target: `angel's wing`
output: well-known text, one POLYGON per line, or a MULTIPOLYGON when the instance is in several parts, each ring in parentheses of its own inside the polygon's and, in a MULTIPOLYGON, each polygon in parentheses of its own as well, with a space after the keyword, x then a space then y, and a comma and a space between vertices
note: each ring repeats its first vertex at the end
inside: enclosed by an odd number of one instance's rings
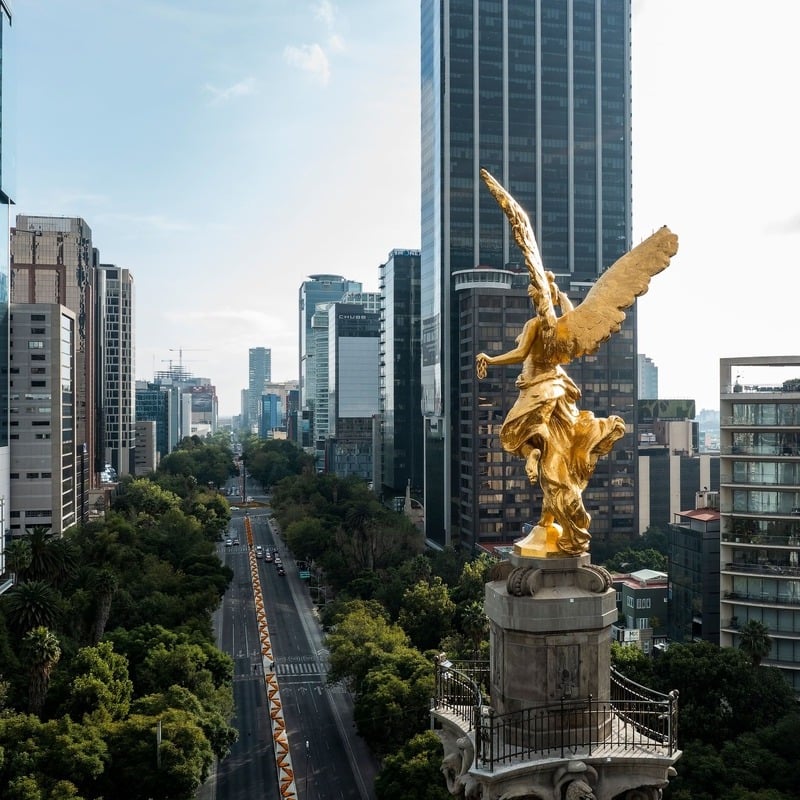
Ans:
POLYGON ((664 270, 679 248, 677 236, 664 226, 615 262, 595 283, 583 301, 571 311, 558 318, 554 343, 558 362, 565 363, 582 355, 595 352, 600 344, 620 329, 626 316, 624 310, 632 306, 636 298, 648 290, 651 277, 664 270))
POLYGON ((515 240, 524 256, 531 282, 535 290, 533 300, 538 316, 542 318, 548 330, 554 330, 556 318, 549 285, 529 217, 518 203, 486 169, 481 168, 480 173, 482 179, 504 212, 510 223, 515 240))

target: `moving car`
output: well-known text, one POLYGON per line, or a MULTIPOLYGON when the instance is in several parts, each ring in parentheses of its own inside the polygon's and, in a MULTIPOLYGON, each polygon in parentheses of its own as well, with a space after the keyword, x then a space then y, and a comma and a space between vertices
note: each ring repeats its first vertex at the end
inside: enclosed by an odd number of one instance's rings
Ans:
POLYGON ((279 565, 277 569, 277 574, 281 576, 285 576, 285 570, 283 566, 279 565))
POLYGON ((256 553, 256 557, 259 559, 262 559, 264 554, 263 552, 263 548, 261 545, 257 545, 255 549, 256 553))
POLYGON ((273 562, 274 558, 272 553, 269 550, 264 557, 264 560, 269 563, 273 562))
POLYGON ((225 546, 228 547, 232 546, 233 542, 231 538, 226 538, 225 541, 225 546))
POLYGON ((234 538, 233 541, 233 545, 240 545, 240 541, 239 538, 234 538))

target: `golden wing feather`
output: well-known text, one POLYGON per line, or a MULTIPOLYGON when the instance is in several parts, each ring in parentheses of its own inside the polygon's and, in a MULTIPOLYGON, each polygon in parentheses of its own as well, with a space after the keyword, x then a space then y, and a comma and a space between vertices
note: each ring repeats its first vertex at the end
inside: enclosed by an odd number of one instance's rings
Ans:
POLYGON ((516 242, 523 254, 534 291, 533 301, 538 314, 545 322, 546 328, 550 330, 555 327, 556 319, 549 285, 531 224, 528 215, 515 199, 508 192, 485 168, 481 168, 480 175, 487 187, 498 203, 508 219, 516 242))
POLYGON ((559 363, 566 363, 577 357, 595 352, 601 343, 619 330, 626 316, 625 310, 634 304, 635 299, 647 291, 652 277, 665 269, 678 249, 678 237, 664 226, 615 262, 595 283, 583 301, 571 311, 558 318, 553 346, 559 363))

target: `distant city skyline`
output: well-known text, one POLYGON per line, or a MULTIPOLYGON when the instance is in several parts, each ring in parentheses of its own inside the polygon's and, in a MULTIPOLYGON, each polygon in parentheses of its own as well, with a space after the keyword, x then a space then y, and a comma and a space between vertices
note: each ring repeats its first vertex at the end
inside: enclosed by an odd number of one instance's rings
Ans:
MULTIPOLYGON (((12 54, 16 94, 17 186, 14 214, 84 217, 104 258, 132 272, 137 278, 136 377, 147 380, 181 347, 208 351, 187 354, 186 366, 217 384, 223 416, 238 414, 252 341, 270 343, 274 381, 298 378, 297 290, 310 274, 329 271, 363 283, 364 291, 377 290, 379 266, 393 249, 420 248, 419 7, 402 0, 309 0, 274 8, 233 0, 222 8, 214 2, 121 4, 97 0, 29 0, 15 5, 12 54), (74 41, 91 41, 92 47, 75 48, 74 41)), ((633 238, 636 242, 664 223, 679 234, 682 247, 672 266, 639 302, 639 351, 654 360, 662 396, 696 398, 698 409, 718 406, 718 364, 724 355, 781 353, 792 349, 792 318, 774 311, 773 294, 792 296, 799 284, 793 263, 800 223, 795 187, 800 181, 800 160, 791 157, 799 129, 791 102, 793 76, 800 72, 800 52, 793 40, 800 23, 800 4, 786 0, 765 0, 757 10, 742 0, 656 3, 633 0, 632 44, 633 120, 633 238)))

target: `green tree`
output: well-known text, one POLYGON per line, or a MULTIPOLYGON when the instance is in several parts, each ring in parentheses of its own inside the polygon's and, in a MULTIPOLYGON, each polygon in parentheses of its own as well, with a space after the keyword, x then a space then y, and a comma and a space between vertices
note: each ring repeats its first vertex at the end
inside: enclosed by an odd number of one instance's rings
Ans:
POLYGON ((159 518, 169 511, 179 509, 181 502, 180 497, 174 493, 164 489, 156 483, 145 478, 128 478, 121 483, 118 495, 114 502, 113 507, 116 511, 140 514, 153 518, 159 518))
POLYGON ((628 547, 617 553, 606 561, 604 565, 610 571, 627 573, 645 569, 663 572, 667 571, 667 556, 654 549, 639 549, 628 547))
POLYGON ((32 554, 30 542, 26 539, 15 539, 6 547, 6 563, 9 571, 16 574, 18 580, 24 574, 31 564, 32 554))
POLYGON ((739 649, 720 648, 704 641, 685 645, 673 644, 653 662, 653 682, 649 685, 662 691, 678 690, 680 699, 680 735, 682 744, 697 739, 707 744, 732 739, 745 732, 776 723, 793 703, 793 692, 779 671, 773 668, 753 669, 750 659, 739 649))
POLYGON ((23 575, 25 581, 45 580, 55 586, 64 581, 72 572, 76 564, 74 551, 69 540, 54 535, 48 526, 36 525, 27 529, 27 540, 30 544, 31 554, 31 560, 23 575))
POLYGON ((328 677, 331 684, 343 679, 358 694, 370 670, 386 661, 393 652, 407 649, 409 641, 406 633, 398 626, 389 624, 385 612, 377 602, 353 601, 345 604, 335 622, 335 630, 328 634, 326 642, 330 653, 330 666, 328 677))
POLYGON ((133 691, 133 685, 128 672, 128 660, 122 655, 115 652, 113 644, 106 641, 93 646, 81 648, 69 664, 68 696, 64 710, 74 719, 82 720, 85 716, 92 716, 95 720, 122 719, 128 715, 133 691))
POLYGON ((487 640, 489 629, 489 622, 488 618, 484 612, 483 602, 474 600, 469 602, 461 609, 459 614, 460 622, 459 627, 472 643, 473 649, 473 658, 478 659, 481 644, 487 640))
POLYGON ((772 643, 768 627, 759 621, 751 618, 740 628, 738 637, 739 643, 739 649, 749 657, 754 667, 758 667, 762 659, 769 655, 772 643))
POLYGON ((118 580, 116 575, 111 569, 103 568, 94 573, 91 584, 92 591, 95 597, 96 609, 92 629, 91 640, 93 644, 97 644, 102 637, 110 615, 112 599, 118 587, 118 580))
POLYGON ((14 586, 4 597, 6 611, 11 626, 22 634, 41 625, 50 628, 56 626, 61 616, 62 607, 61 596, 48 582, 41 580, 34 580, 14 586))
POLYGON ((285 530, 287 544, 293 553, 316 560, 322 558, 334 545, 334 537, 330 528, 325 526, 319 518, 306 517, 291 523, 285 530))
POLYGON ((448 589, 439 577, 435 577, 429 582, 420 581, 405 592, 398 618, 398 622, 408 635, 415 646, 422 651, 438 647, 440 640, 451 631, 456 607, 449 595, 448 589))
POLYGON ((109 762, 101 783, 102 795, 117 800, 193 800, 198 789, 208 776, 213 759, 211 747, 194 715, 178 709, 169 709, 157 716, 133 714, 121 721, 108 724, 107 740, 109 753, 109 762), (159 723, 161 724, 161 745, 156 748, 156 740, 159 723))
POLYGON ((611 642, 611 658, 612 666, 623 675, 631 680, 644 686, 652 685, 653 670, 652 672, 653 660, 638 647, 633 645, 624 645, 617 642, 611 642))
POLYGON ((134 713, 158 718, 169 709, 179 709, 191 714, 196 720, 210 744, 215 756, 220 759, 224 758, 229 754, 231 746, 238 740, 238 731, 227 723, 227 719, 232 711, 232 705, 213 703, 202 703, 198 697, 184 687, 173 685, 165 692, 148 695, 136 701, 134 705, 134 713))
POLYGON ((406 800, 411 797, 417 800, 448 800, 452 797, 447 789, 441 772, 442 758, 442 745, 435 733, 430 730, 416 735, 395 753, 385 757, 375 782, 376 800, 406 800))
POLYGON ((453 599, 460 604, 466 604, 472 602, 483 602, 486 584, 490 579, 490 574, 493 566, 497 563, 497 559, 485 554, 481 554, 476 558, 464 563, 457 583, 453 589, 453 599))
POLYGON ((24 636, 22 644, 24 662, 27 664, 29 672, 29 709, 32 714, 39 715, 44 705, 50 681, 51 672, 60 659, 61 655, 61 650, 58 638, 47 628, 43 626, 39 626, 32 629, 24 636))
POLYGON ((403 648, 393 652, 367 673, 354 704, 354 717, 359 733, 368 743, 373 752, 381 756, 395 750, 414 735, 423 731, 430 723, 430 699, 434 693, 435 683, 433 664, 412 648, 403 648))

